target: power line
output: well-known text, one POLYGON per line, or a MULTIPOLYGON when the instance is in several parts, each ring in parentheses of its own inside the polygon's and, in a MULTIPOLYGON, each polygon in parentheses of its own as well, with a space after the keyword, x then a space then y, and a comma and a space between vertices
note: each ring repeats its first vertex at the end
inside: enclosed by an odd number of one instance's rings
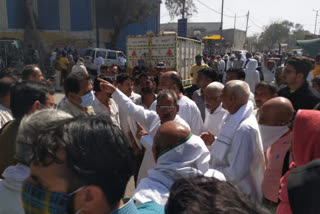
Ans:
MULTIPOLYGON (((206 7, 212 11, 220 15, 221 15, 221 12, 218 11, 212 8, 199 0, 197 0, 200 4, 206 7)), ((225 14, 223 14, 223 16, 231 18, 234 18, 234 14, 233 16, 225 14)), ((237 16, 237 18, 247 17, 246 16, 246 15, 242 16, 237 16)))
POLYGON ((255 23, 252 19, 253 18, 249 18, 249 19, 251 22, 252 23, 257 27, 263 30, 264 30, 264 28, 255 23))

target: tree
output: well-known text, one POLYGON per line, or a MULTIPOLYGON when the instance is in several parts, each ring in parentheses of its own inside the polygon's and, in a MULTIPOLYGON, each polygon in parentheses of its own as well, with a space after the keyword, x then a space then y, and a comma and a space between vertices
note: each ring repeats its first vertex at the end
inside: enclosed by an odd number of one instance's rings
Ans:
POLYGON ((268 49, 272 49, 273 45, 276 43, 280 42, 280 43, 284 42, 288 39, 291 26, 293 24, 287 21, 283 21, 281 22, 275 22, 266 27, 265 28, 264 32, 261 33, 260 38, 262 42, 268 49))
POLYGON ((40 36, 40 33, 38 27, 38 18, 35 11, 35 4, 34 6, 35 1, 31 0, 24 0, 25 10, 25 19, 24 40, 24 54, 25 64, 36 63, 37 63, 39 67, 40 67, 43 71, 45 67, 44 63, 47 53, 45 45, 40 36), (30 57, 32 58, 29 51, 30 49, 37 50, 39 54, 39 58, 37 62, 33 61, 30 57))
POLYGON ((160 3, 160 0, 151 1, 149 0, 96 0, 96 11, 97 13, 101 12, 107 16, 106 18, 112 19, 112 23, 113 31, 110 36, 111 38, 111 48, 116 48, 118 39, 122 29, 126 27, 131 24, 139 22, 141 24, 145 24, 147 19, 156 11, 156 13, 160 9, 157 7, 160 3))
POLYGON ((304 39, 306 35, 310 34, 310 32, 304 30, 303 25, 302 25, 298 23, 294 24, 294 23, 287 20, 283 20, 285 21, 280 21, 274 22, 271 24, 265 27, 264 31, 260 34, 259 39, 258 46, 263 47, 268 49, 272 49, 275 44, 278 43, 287 43, 289 47, 294 47, 296 43, 297 40, 304 39))
POLYGON ((193 0, 166 0, 165 3, 165 5, 167 9, 169 12, 170 18, 172 19, 175 17, 182 15, 182 17, 186 18, 191 17, 193 13, 197 13, 197 10, 193 0))

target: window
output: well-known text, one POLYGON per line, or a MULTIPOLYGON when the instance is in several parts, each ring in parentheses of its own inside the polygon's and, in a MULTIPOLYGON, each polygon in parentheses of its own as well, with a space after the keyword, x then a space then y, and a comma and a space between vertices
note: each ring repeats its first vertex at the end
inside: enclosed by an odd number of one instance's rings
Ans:
POLYGON ((104 51, 97 51, 96 56, 97 57, 102 56, 100 57, 105 58, 106 54, 106 52, 104 51))
POLYGON ((113 52, 109 51, 108 54, 108 59, 111 59, 116 60, 116 52, 113 52))

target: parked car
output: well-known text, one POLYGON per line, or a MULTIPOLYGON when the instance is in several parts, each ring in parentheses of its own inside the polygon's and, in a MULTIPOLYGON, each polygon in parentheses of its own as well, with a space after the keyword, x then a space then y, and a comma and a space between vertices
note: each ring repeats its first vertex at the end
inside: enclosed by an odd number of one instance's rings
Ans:
POLYGON ((124 53, 121 51, 112 50, 108 49, 96 48, 88 48, 85 53, 84 55, 85 65, 90 73, 90 71, 92 71, 96 72, 97 68, 97 65, 95 64, 94 63, 95 58, 99 57, 100 54, 104 59, 105 63, 105 64, 110 66, 113 65, 120 65, 119 56, 120 53, 122 53, 124 57, 126 57, 124 53))

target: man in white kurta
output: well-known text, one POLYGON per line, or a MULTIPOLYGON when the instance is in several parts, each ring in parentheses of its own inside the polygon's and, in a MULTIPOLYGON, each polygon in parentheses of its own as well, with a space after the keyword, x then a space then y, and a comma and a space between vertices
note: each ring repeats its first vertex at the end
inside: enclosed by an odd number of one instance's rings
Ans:
POLYGON ((188 128, 180 124, 173 121, 170 121, 163 124, 158 130, 154 138, 154 142, 152 150, 157 163, 155 168, 148 171, 148 177, 141 180, 136 190, 133 198, 136 202, 137 207, 138 205, 148 202, 153 201, 163 206, 165 206, 169 196, 170 189, 176 180, 183 178, 193 177, 199 175, 203 175, 211 177, 215 177, 220 180, 225 180, 224 175, 215 170, 213 171, 209 171, 209 166, 210 154, 201 138, 192 134, 188 128))
POLYGON ((222 106, 221 97, 224 86, 222 83, 218 82, 211 82, 206 88, 204 92, 205 106, 206 104, 205 115, 205 119, 203 128, 203 132, 207 132, 210 131, 214 136, 218 136, 220 133, 221 129, 228 114, 227 110, 225 110, 222 106))
MULTIPOLYGON (((181 78, 177 72, 173 71, 168 71, 162 75, 160 79, 159 89, 161 90, 168 89, 172 89, 176 94, 178 98, 179 111, 178 113, 180 117, 188 123, 191 129, 191 132, 196 135, 200 135, 202 131, 203 125, 203 120, 202 120, 200 111, 194 101, 185 96, 181 93, 182 83, 181 78)), ((157 101, 156 101, 151 105, 150 109, 155 111, 157 105, 157 101)))
POLYGON ((152 154, 151 150, 153 141, 153 137, 155 136, 156 132, 162 123, 172 120, 184 125, 189 128, 190 128, 188 124, 177 114, 179 107, 176 103, 177 98, 172 90, 165 90, 159 93, 157 99, 160 102, 157 106, 157 112, 145 109, 141 106, 134 104, 131 99, 130 99, 119 90, 114 88, 111 84, 108 84, 111 89, 112 96, 114 100, 123 111, 133 119, 141 124, 148 133, 148 135, 143 136, 140 140, 141 144, 145 147, 146 151, 138 174, 137 184, 142 178, 147 177, 147 171, 152 168, 155 167, 155 163, 152 154))
POLYGON ((258 201, 262 201, 262 184, 265 170, 263 149, 258 126, 257 121, 253 114, 253 104, 248 101, 250 92, 248 84, 238 80, 228 81, 223 91, 222 98, 223 107, 230 113, 223 126, 221 132, 212 144, 211 155, 211 167, 221 172, 225 175, 226 179, 238 187, 243 192, 247 194, 251 198, 258 201))

